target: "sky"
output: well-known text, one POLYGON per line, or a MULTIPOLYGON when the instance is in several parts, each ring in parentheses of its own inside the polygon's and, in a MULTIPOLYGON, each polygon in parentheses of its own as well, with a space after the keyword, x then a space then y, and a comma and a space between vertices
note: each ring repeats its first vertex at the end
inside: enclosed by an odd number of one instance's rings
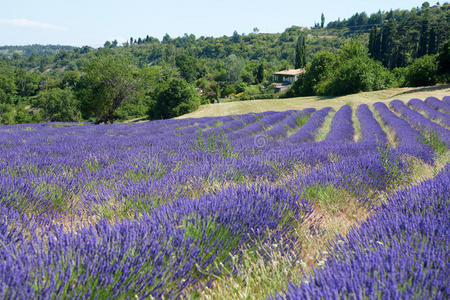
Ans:
MULTIPOLYGON (((107 41, 118 40, 120 44, 131 37, 136 38, 148 35, 161 39, 166 33, 173 37, 181 36, 186 33, 193 34, 197 37, 231 35, 235 30, 240 33, 251 33, 256 26, 263 33, 283 32, 287 28, 293 25, 311 27, 320 20, 321 13, 324 13, 327 22, 350 17, 354 13, 364 11, 369 14, 379 10, 402 9, 410 9, 414 7, 420 7, 423 1, 397 0, 362 0, 358 1, 342 0, 311 1, 293 0, 181 0, 54 0, 1 0, 0 19, 0 46, 9 45, 51 44, 100 47, 107 41)), ((429 1, 432 5, 436 2, 429 1)))

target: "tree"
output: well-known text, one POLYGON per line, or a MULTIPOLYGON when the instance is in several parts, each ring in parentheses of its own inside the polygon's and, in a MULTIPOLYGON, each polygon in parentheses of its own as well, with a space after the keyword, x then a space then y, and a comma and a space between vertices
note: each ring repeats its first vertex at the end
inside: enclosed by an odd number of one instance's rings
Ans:
POLYGON ((17 92, 17 87, 15 81, 15 74, 13 68, 5 63, 0 63, 0 103, 13 104, 15 103, 17 92))
POLYGON ((369 51, 370 57, 376 60, 380 60, 381 58, 381 32, 378 26, 373 26, 370 33, 369 38, 369 51))
POLYGON ((307 96, 314 95, 319 93, 321 94, 325 93, 321 89, 320 83, 330 76, 331 73, 337 63, 337 55, 327 51, 321 51, 315 55, 311 63, 307 66, 306 70, 292 86, 289 96, 307 96))
POLYGON ((436 59, 436 56, 430 55, 426 55, 416 59, 411 65, 407 67, 405 77, 407 86, 422 86, 433 85, 437 83, 437 75, 438 67, 436 59))
POLYGON ((261 64, 259 64, 256 74, 256 79, 258 83, 262 83, 264 80, 264 66, 261 62, 261 64))
POLYGON ((446 78, 444 81, 448 82, 450 78, 450 39, 449 39, 442 44, 439 50, 439 53, 437 57, 438 67, 438 74, 441 75, 446 76, 446 78))
POLYGON ((241 74, 243 70, 245 67, 245 60, 239 57, 234 54, 230 54, 226 59, 225 62, 226 76, 226 80, 230 83, 235 83, 241 80, 241 74))
POLYGON ((297 40, 295 52, 295 68, 303 68, 306 64, 306 59, 305 42, 305 38, 303 33, 301 32, 297 40))
POLYGON ((381 46, 380 45, 382 55, 381 60, 384 66, 390 68, 394 68, 394 55, 396 45, 395 38, 397 31, 397 27, 394 19, 390 19, 387 24, 382 27, 382 31, 381 46))
POLYGON ((193 111, 199 107, 200 103, 200 98, 194 87, 181 78, 172 78, 171 80, 161 83, 156 89, 154 93, 154 97, 156 101, 155 105, 150 107, 149 112, 150 117, 154 119, 164 119, 176 117, 193 111))
POLYGON ((85 117, 94 117, 97 124, 102 123, 112 123, 114 120, 114 112, 119 108, 122 103, 126 101, 136 92, 137 84, 137 80, 134 75, 134 69, 130 62, 124 58, 115 59, 112 55, 104 54, 89 61, 83 69, 85 73, 81 78, 78 91, 78 95, 81 101, 81 108, 85 117))
POLYGON ((53 88, 53 89, 41 91, 38 95, 37 102, 34 106, 41 109, 41 114, 46 120, 54 122, 54 121, 65 122, 79 121, 81 118, 81 114, 79 108, 79 102, 75 97, 71 89, 67 89, 53 88))
POLYGON ((197 79, 203 76, 205 72, 204 68, 202 68, 198 62, 197 58, 195 58, 184 53, 177 55, 175 59, 175 63, 179 70, 181 75, 187 82, 192 83, 197 79))
POLYGON ((233 43, 240 43, 241 39, 241 37, 237 31, 235 30, 233 33, 232 39, 233 43))
POLYGON ((323 13, 321 15, 321 28, 324 28, 325 21, 325 17, 323 13))
POLYGON ((420 33, 419 45, 418 46, 418 57, 420 57, 427 54, 428 52, 429 36, 430 38, 429 27, 429 23, 428 19, 425 18, 422 22, 420 33))

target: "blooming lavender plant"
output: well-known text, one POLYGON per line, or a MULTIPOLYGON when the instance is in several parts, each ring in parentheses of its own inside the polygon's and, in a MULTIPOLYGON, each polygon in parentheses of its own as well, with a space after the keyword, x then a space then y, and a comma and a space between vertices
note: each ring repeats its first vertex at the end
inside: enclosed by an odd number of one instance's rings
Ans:
POLYGON ((450 212, 448 201, 444 201, 449 196, 450 176, 450 164, 437 177, 417 185, 401 190, 389 199, 366 221, 351 230, 347 237, 341 237, 333 244, 330 256, 326 258, 325 267, 316 269, 301 285, 290 284, 287 290, 275 298, 280 299, 328 299, 351 298, 389 298, 410 299, 414 298, 431 299, 445 299, 450 292, 447 282, 449 274, 448 268, 449 254, 448 250, 450 227, 448 216, 450 212))

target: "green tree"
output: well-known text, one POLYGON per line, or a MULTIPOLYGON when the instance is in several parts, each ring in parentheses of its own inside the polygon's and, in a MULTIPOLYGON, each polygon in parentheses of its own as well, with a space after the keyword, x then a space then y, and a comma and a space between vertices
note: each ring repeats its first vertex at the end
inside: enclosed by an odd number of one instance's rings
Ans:
POLYGON ((259 64, 256 74, 256 79, 258 83, 262 83, 264 80, 264 66, 262 62, 261 64, 259 64))
POLYGON ((324 28, 325 22, 325 17, 323 13, 321 15, 321 28, 324 28))
POLYGON ((425 18, 422 22, 420 33, 419 45, 418 46, 418 57, 420 57, 427 54, 428 52, 429 36, 430 38, 429 27, 429 23, 428 19, 425 18))
POLYGON ((134 73, 134 67, 126 58, 115 58, 110 55, 104 54, 94 58, 84 67, 84 75, 81 77, 78 92, 78 96, 81 101, 81 108, 85 117, 94 117, 97 124, 102 123, 110 123, 114 122, 114 113, 120 106, 124 102, 135 94, 137 87, 137 79, 134 73))
POLYGON ((303 33, 301 32, 298 37, 295 50, 295 68, 303 68, 306 64, 306 54, 305 37, 303 33))
POLYGON ((15 76, 14 69, 9 65, 4 62, 0 62, 0 103, 13 104, 15 103, 17 92, 17 87, 15 81, 15 76))
POLYGON ((432 55, 426 55, 416 59, 411 65, 410 64, 407 68, 405 76, 407 86, 422 86, 433 85, 437 83, 438 79, 437 75, 438 67, 436 56, 432 55))
POLYGON ((164 119, 176 117, 196 110, 200 104, 200 98, 194 87, 181 78, 174 78, 166 82, 161 83, 156 89, 154 93, 154 97, 156 101, 155 105, 150 107, 149 112, 150 117, 154 119, 164 119))
POLYGON ((394 19, 390 19, 387 24, 382 27, 382 36, 380 50, 382 54, 381 60, 386 67, 391 68, 395 67, 394 62, 394 55, 396 44, 395 38, 397 33, 397 27, 396 23, 394 19))
POLYGON ((243 70, 245 67, 245 61, 243 58, 239 57, 234 54, 232 54, 227 57, 225 61, 226 77, 227 82, 231 83, 235 83, 240 81, 241 79, 241 74, 243 70))
POLYGON ((197 79, 203 76, 204 76, 205 72, 204 68, 202 68, 198 62, 198 59, 188 55, 186 53, 182 53, 182 54, 177 55, 175 59, 175 63, 179 70, 181 75, 187 82, 192 83, 197 79))
POLYGON ((448 82, 450 78, 450 39, 443 43, 439 49, 439 53, 437 57, 438 69, 438 74, 444 77, 444 82, 448 82))
POLYGON ((306 68, 306 73, 303 73, 299 78, 292 86, 289 96, 307 96, 325 93, 321 89, 320 83, 328 77, 331 73, 335 66, 337 62, 337 56, 330 52, 326 51, 322 51, 315 55, 312 61, 306 68))
POLYGON ((384 89, 391 87, 394 81, 393 77, 389 70, 383 67, 381 63, 373 60, 367 56, 358 56, 347 59, 339 64, 330 77, 325 81, 324 88, 324 94, 329 95, 339 95, 384 89))
POLYGON ((4 103, 0 103, 0 124, 7 125, 9 124, 10 125, 15 123, 15 110, 13 105, 4 103))
POLYGON ((81 113, 79 107, 79 103, 72 91, 68 89, 53 88, 53 89, 41 91, 38 95, 37 100, 34 106, 40 109, 40 112, 44 119, 48 121, 68 122, 77 121, 81 120, 81 113))
POLYGON ((381 60, 381 32, 378 26, 373 26, 370 33, 369 38, 369 51, 370 57, 376 60, 381 60))

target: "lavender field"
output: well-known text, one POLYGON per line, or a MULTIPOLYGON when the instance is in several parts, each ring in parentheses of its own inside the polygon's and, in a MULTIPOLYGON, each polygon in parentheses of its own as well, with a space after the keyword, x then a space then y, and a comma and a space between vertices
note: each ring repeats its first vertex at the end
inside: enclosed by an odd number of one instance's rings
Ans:
POLYGON ((0 126, 0 297, 13 299, 50 298, 134 299, 153 298, 255 298, 306 299, 365 298, 444 299, 450 296, 449 239, 450 235, 449 206, 450 166, 448 146, 450 142, 450 97, 441 98, 413 99, 406 103, 395 99, 388 106, 378 101, 375 105, 343 106, 336 111, 331 108, 255 113, 242 115, 107 125, 68 123, 49 123, 0 126), (261 275, 251 268, 278 265, 284 276, 261 275), (430 169, 433 175, 421 180, 419 172, 430 169))

